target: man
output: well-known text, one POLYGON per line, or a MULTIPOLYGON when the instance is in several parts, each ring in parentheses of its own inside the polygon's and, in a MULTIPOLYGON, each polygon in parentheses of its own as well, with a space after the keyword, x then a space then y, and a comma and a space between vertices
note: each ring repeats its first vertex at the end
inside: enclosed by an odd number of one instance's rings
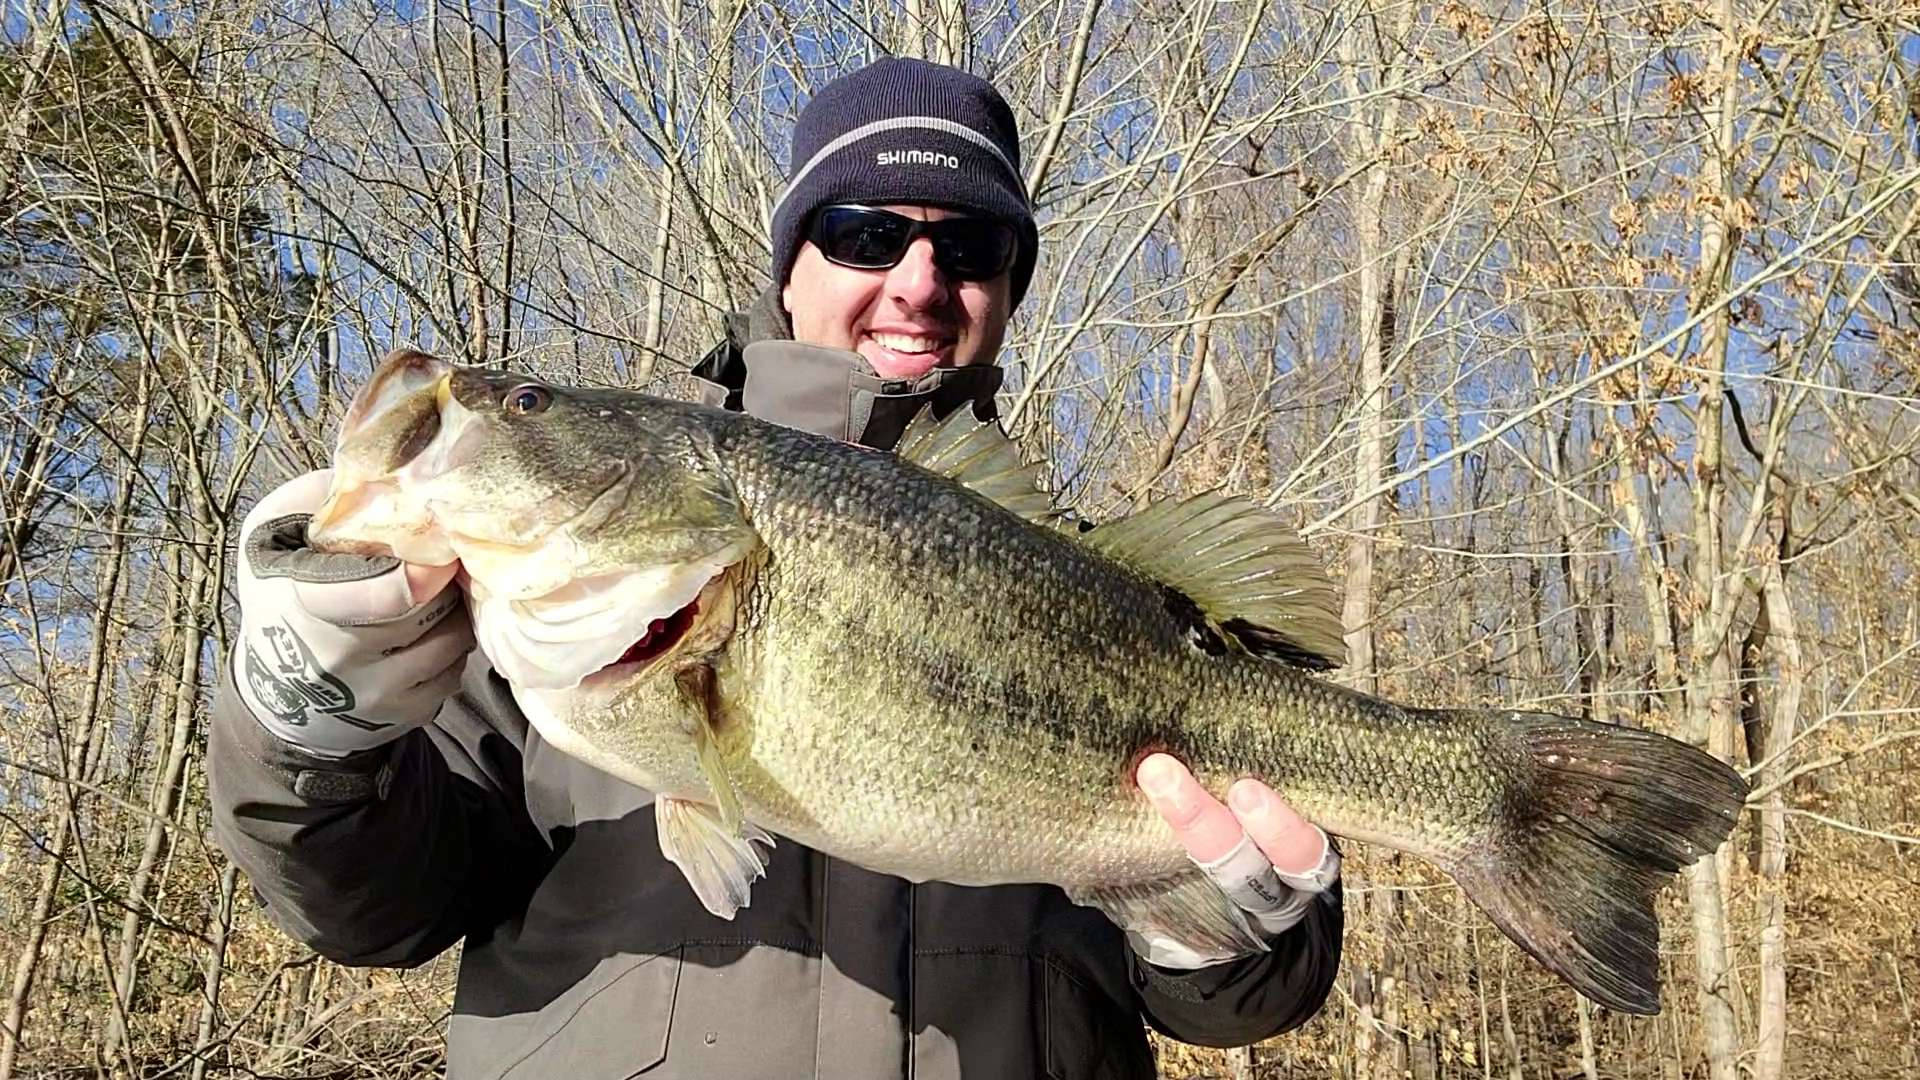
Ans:
MULTIPOLYGON (((781 840, 747 907, 728 922, 710 915, 659 849, 647 794, 560 754, 530 729, 505 685, 476 654, 450 568, 317 554, 304 547, 304 521, 325 491, 325 473, 299 478, 264 498, 242 529, 242 636, 216 702, 209 766, 217 833, 281 926, 325 955, 351 965, 413 965, 465 940, 448 1049, 452 1077, 1135 1077, 1155 1075, 1140 1020, 1185 1041, 1221 1045, 1249 1043, 1305 1021, 1323 1002, 1338 963, 1337 853, 1261 783, 1241 781, 1224 807, 1165 755, 1147 759, 1136 776, 1180 837, 1270 940, 1270 951, 1239 957, 1199 956, 1171 942, 1128 934, 1051 886, 911 885, 781 840)), ((967 407, 990 420, 1006 321, 1028 287, 1038 246, 1010 111, 988 84, 947 67, 889 59, 823 88, 795 129, 792 178, 773 216, 774 284, 699 367, 713 403, 887 450, 916 410, 967 407)))

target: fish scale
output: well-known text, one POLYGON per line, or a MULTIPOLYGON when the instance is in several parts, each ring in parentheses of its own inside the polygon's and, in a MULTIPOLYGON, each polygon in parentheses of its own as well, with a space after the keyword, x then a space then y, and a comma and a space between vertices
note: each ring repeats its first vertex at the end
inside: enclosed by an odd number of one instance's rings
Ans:
POLYGON ((1203 956, 1231 956, 1268 947, 1212 882, 1196 869, 1131 778, 1146 752, 1173 753, 1217 796, 1241 776, 1259 777, 1327 831, 1434 861, 1517 943, 1596 1002, 1632 1012, 1657 1012, 1657 925, 1650 899, 1675 871, 1723 842, 1743 805, 1746 785, 1723 761, 1654 733, 1523 711, 1412 708, 1343 688, 1312 673, 1341 658, 1337 595, 1310 552, 1270 510, 1220 494, 1164 503, 1081 534, 1050 508, 1005 435, 965 416, 914 422, 895 457, 712 409, 628 392, 556 387, 404 353, 388 360, 361 393, 336 449, 336 488, 312 527, 316 545, 467 564, 477 635, 534 724, 554 746, 655 793, 663 849, 715 915, 730 919, 766 866, 760 850, 781 836, 884 873, 967 884, 1051 882, 1130 929, 1174 938, 1203 956))

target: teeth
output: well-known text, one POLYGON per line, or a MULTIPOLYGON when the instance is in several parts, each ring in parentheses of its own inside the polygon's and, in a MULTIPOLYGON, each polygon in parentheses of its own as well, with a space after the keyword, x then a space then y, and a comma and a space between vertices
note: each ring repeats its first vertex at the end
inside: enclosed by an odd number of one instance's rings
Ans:
POLYGON ((921 353, 934 351, 946 343, 942 338, 908 334, 881 332, 871 332, 870 335, 876 343, 892 351, 904 353, 921 353))

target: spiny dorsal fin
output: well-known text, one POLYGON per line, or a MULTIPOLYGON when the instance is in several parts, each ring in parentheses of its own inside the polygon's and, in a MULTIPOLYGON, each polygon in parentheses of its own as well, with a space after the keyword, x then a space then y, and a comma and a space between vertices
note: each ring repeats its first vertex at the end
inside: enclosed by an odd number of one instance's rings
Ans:
POLYGON ((1156 503, 1140 513, 1100 525, 1079 538, 1099 552, 1180 592, 1195 603, 1211 626, 1250 652, 1317 670, 1339 666, 1346 658, 1338 594, 1316 556, 1284 521, 1271 511, 1243 497, 1214 493, 1156 503))
POLYGON ((918 413, 902 434, 897 447, 899 458, 954 480, 1025 519, 1038 523, 1050 523, 1058 515, 1041 480, 1041 464, 1024 462, 1017 446, 995 423, 978 421, 967 406, 957 407, 945 420, 934 420, 931 407, 918 413))

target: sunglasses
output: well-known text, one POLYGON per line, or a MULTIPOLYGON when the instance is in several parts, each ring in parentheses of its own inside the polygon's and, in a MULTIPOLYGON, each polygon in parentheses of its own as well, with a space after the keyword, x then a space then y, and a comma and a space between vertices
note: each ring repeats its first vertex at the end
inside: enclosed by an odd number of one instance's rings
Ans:
POLYGON ((1008 270, 1019 247, 1014 229, 1008 224, 988 218, 958 217, 927 221, 865 206, 840 205, 824 208, 815 215, 808 237, 829 261, 842 266, 871 270, 895 267, 918 237, 927 236, 932 244, 934 264, 953 280, 989 280, 1008 270))

